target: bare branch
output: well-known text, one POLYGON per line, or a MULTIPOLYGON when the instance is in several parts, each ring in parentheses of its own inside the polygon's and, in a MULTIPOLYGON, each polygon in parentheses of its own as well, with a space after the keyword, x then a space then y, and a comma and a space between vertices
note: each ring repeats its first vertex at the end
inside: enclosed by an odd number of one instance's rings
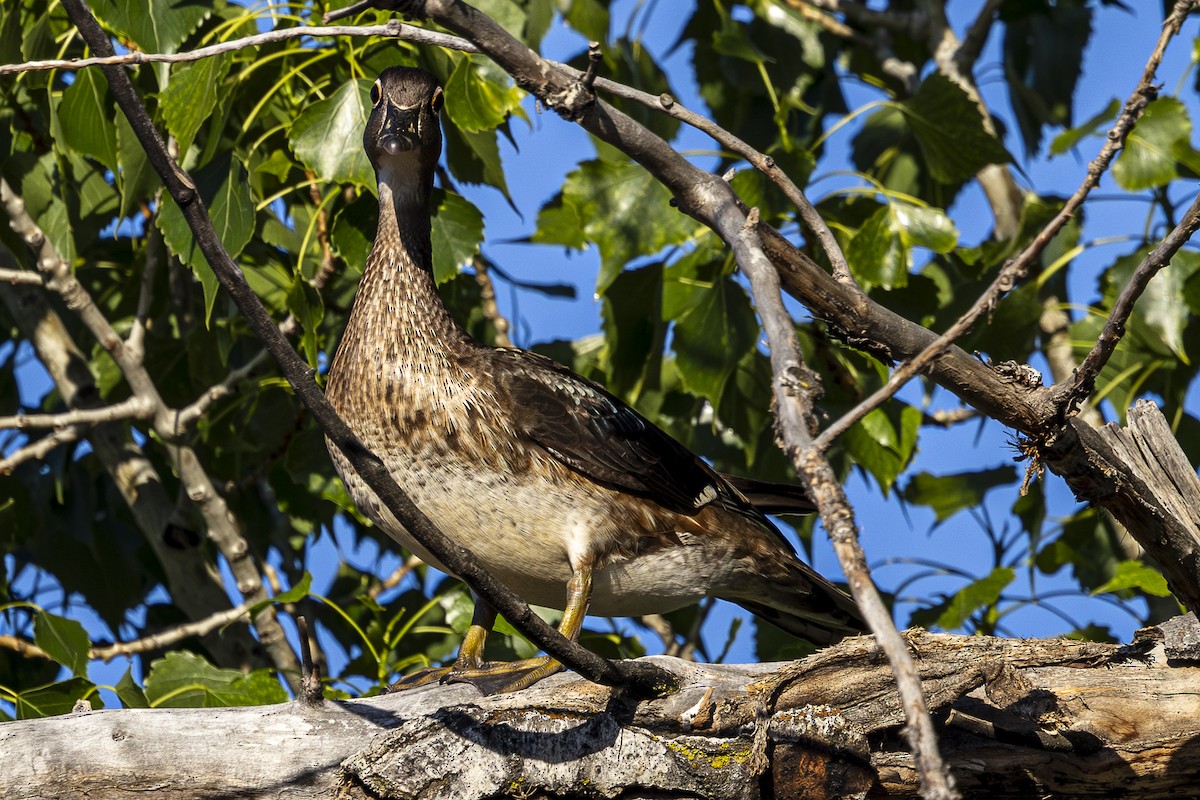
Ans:
POLYGON ((481 306, 484 315, 491 323, 495 332, 495 345, 503 347, 514 347, 509 335, 510 326, 509 322, 501 313, 497 304, 494 284, 490 276, 491 262, 480 254, 473 259, 473 263, 476 280, 481 292, 481 306))
POLYGON ((385 25, 365 26, 301 26, 270 31, 209 46, 190 51, 171 54, 151 53, 136 51, 125 54, 91 58, 42 60, 9 65, 0 65, 0 75, 54 69, 72 71, 94 66, 131 65, 154 63, 187 63, 238 50, 299 38, 316 38, 370 36, 393 38, 469 52, 475 52, 473 45, 460 38, 390 20, 385 25))
POLYGON ((1055 386, 1055 393, 1061 404, 1061 417, 1065 418, 1074 413, 1079 404, 1091 394, 1097 377, 1115 350, 1125 331, 1125 325, 1137 300, 1146 289, 1151 279, 1163 268, 1167 266, 1174 255, 1200 227, 1200 195, 1198 195, 1181 221, 1140 263, 1120 293, 1095 344, 1069 382, 1055 386))
POLYGON ((17 270, 4 268, 0 268, 0 282, 5 282, 16 285, 31 285, 44 286, 45 282, 43 276, 38 273, 26 270, 17 270))
POLYGON ((58 429, 77 425, 93 425, 125 419, 145 419, 153 415, 153 407, 142 398, 135 395, 127 400, 108 406, 91 409, 76 409, 66 412, 54 414, 19 414, 14 416, 0 417, 0 430, 9 429, 20 430, 38 428, 58 429))
MULTIPOLYGON (((856 287, 847 262, 838 242, 824 220, 802 191, 776 163, 773 158, 758 151, 746 142, 705 117, 682 106, 670 94, 652 95, 605 78, 596 78, 595 87, 611 94, 641 103, 649 108, 661 111, 705 133, 724 147, 740 156, 774 182, 797 209, 803 222, 817 239, 830 262, 835 278, 848 285, 856 287)), ((548 62, 569 73, 582 74, 571 67, 548 62)))
POLYGON ((243 365, 231 371, 222 382, 211 387, 192 403, 176 412, 174 417, 173 436, 181 436, 218 401, 234 393, 238 385, 263 366, 270 354, 265 350, 260 352, 243 365))
POLYGON ((255 604, 250 602, 244 602, 238 606, 217 612, 204 619, 180 625, 137 640, 93 647, 89 649, 89 658, 106 662, 118 657, 144 653, 168 647, 190 637, 200 637, 231 623, 246 615, 255 604))
MULTIPOLYGON (((233 608, 220 611, 202 620, 183 624, 140 639, 88 648, 88 660, 100 660, 106 662, 118 657, 140 654, 168 647, 190 637, 201 637, 240 618, 249 612, 253 604, 247 602, 233 608)), ((50 655, 33 643, 13 636, 3 635, 0 639, 0 646, 14 651, 24 656, 54 660, 50 655)))
MULTIPOLYGON (((86 434, 100 463, 109 474, 143 537, 163 569, 172 600, 190 619, 202 619, 230 606, 220 575, 207 563, 200 548, 171 546, 165 535, 175 510, 174 501, 168 497, 158 470, 129 434, 128 426, 117 423, 90 425, 86 434)), ((85 356, 75 344, 57 312, 47 304, 43 291, 0 284, 0 300, 32 346, 65 403, 72 408, 93 408, 99 405, 99 393, 85 356)), ((239 668, 266 666, 259 643, 244 629, 238 628, 219 635, 209 634, 203 638, 204 645, 219 664, 239 668)), ((0 259, 16 261, 11 252, 0 245, 0 259)))
POLYGON ((810 496, 817 503, 821 520, 830 536, 856 602, 893 669, 905 712, 907 735, 921 774, 922 795, 928 798, 958 798, 953 777, 942 758, 917 671, 907 647, 871 577, 854 518, 853 511, 829 463, 813 445, 809 429, 816 423, 811 416, 817 377, 804 365, 792 320, 782 302, 779 277, 762 250, 758 234, 758 209, 752 209, 733 248, 739 265, 750 280, 752 292, 769 343, 777 425, 783 449, 794 464, 810 496))
POLYGON ((970 72, 973 66, 978 59, 990 33, 1004 0, 987 0, 967 30, 954 56, 960 70, 965 73, 970 72))
POLYGON ((0 475, 10 475, 16 467, 29 460, 42 460, 59 446, 78 440, 86 433, 87 426, 77 424, 57 430, 42 438, 36 440, 0 460, 0 475))

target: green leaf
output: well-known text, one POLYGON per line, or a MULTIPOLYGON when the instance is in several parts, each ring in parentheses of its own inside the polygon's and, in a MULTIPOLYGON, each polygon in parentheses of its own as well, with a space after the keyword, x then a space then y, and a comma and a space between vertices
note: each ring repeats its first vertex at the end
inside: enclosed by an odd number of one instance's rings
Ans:
POLYGON ((963 89, 941 73, 935 71, 924 80, 912 98, 899 104, 917 140, 931 175, 937 181, 949 184, 967 180, 986 165, 1011 162, 1011 156, 997 138, 987 131, 980 108, 963 89))
POLYGON ((297 117, 290 130, 289 140, 296 157, 309 169, 323 180, 340 183, 354 183, 374 189, 373 172, 362 145, 362 137, 370 106, 369 96, 371 81, 360 79, 345 83, 326 99, 311 104, 297 117))
POLYGON ((567 23, 588 40, 604 42, 608 39, 610 21, 607 3, 600 0, 555 0, 556 5, 567 23))
POLYGON ((301 580, 288 590, 278 594, 273 598, 273 602, 281 604, 294 603, 299 601, 308 595, 311 590, 312 578, 311 574, 305 570, 302 576, 301 580))
POLYGON ((94 684, 83 677, 77 676, 61 682, 19 693, 14 702, 17 719, 32 719, 70 713, 79 699, 87 699, 95 709, 103 708, 103 704, 94 684))
POLYGON ((78 621, 62 617, 43 611, 37 615, 34 621, 34 643, 59 663, 71 670, 74 675, 86 676, 90 641, 85 629, 78 621))
POLYGON ((510 84, 508 75, 480 57, 471 55, 460 58, 446 85, 446 111, 454 125, 468 134, 495 129, 506 119, 509 113, 520 105, 523 92, 510 84))
POLYGON ((435 193, 431 229, 433 268, 435 281, 440 284, 457 275, 463 266, 470 263, 479 252, 483 237, 484 225, 482 215, 472 203, 454 192, 440 191, 435 193))
POLYGON ((676 355, 676 367, 687 390, 716 404, 720 401, 726 382, 734 373, 744 355, 753 349, 759 335, 759 326, 752 307, 744 289, 730 277, 721 275, 721 262, 709 262, 696 266, 694 273, 690 264, 674 265, 668 270, 669 282, 664 290, 664 313, 669 307, 675 314, 671 347, 676 355), (693 300, 688 306, 681 306, 677 300, 668 301, 666 295, 679 295, 678 284, 682 281, 688 287, 709 286, 692 292, 693 300))
POLYGON ((1100 134, 1102 128, 1115 119, 1121 108, 1120 100, 1113 98, 1105 108, 1079 126, 1061 132, 1052 140, 1050 151, 1052 155, 1061 155, 1075 148, 1083 139, 1100 134))
POLYGON ((909 503, 930 507, 936 513, 936 522, 940 523, 962 510, 980 505, 988 491, 999 486, 1015 483, 1017 476, 1014 467, 1006 465, 985 470, 964 472, 941 476, 923 472, 913 477, 904 488, 903 495, 909 503))
POLYGON ((1170 597, 1171 592, 1164 577, 1160 572, 1138 560, 1126 560, 1117 564, 1114 574, 1109 580, 1092 590, 1092 596, 1107 593, 1116 593, 1134 590, 1157 597, 1170 597))
POLYGON ((1008 567, 998 567, 986 576, 974 581, 956 593, 947 602, 913 615, 912 623, 949 630, 961 628, 974 613, 997 603, 1003 591, 1015 578, 1015 571, 1008 567), (930 626, 926 618, 931 612, 940 612, 930 626))
POLYGON ((757 47, 750 41, 747 28, 744 24, 734 20, 727 16, 722 16, 720 30, 715 32, 712 37, 712 48, 716 53, 740 59, 755 64, 761 64, 771 60, 757 47))
POLYGON ((124 32, 146 52, 173 53, 199 23, 211 13, 211 7, 202 3, 179 2, 179 0, 100 0, 92 4, 96 14, 114 27, 124 32))
POLYGON ((452 125, 444 127, 444 138, 449 168, 456 179, 469 183, 483 183, 497 188, 511 204, 512 202, 499 150, 497 128, 471 134, 452 125))
POLYGON ((185 651, 168 653, 165 658, 152 661, 150 672, 145 681, 145 696, 152 707, 216 707, 261 705, 287 702, 286 692, 268 670, 259 670, 246 674, 237 670, 216 668, 199 656, 185 651))
POLYGON ((129 216, 138 208, 139 201, 149 200, 159 184, 159 178, 136 137, 130 124, 124 114, 116 114, 116 123, 121 199, 119 214, 122 218, 129 216))
POLYGON ((905 244, 910 247, 922 247, 938 253, 950 253, 958 244, 958 230, 945 212, 938 208, 918 206, 901 202, 892 202, 890 206, 896 225, 905 244))
POLYGON ((1129 191, 1137 191, 1164 185, 1177 178, 1178 148, 1190 146, 1191 122, 1184 104, 1174 97, 1163 97, 1149 103, 1128 137, 1124 147, 1112 168, 1114 177, 1121 187, 1129 191))
POLYGON ((98 70, 80 70, 75 80, 65 91, 57 113, 64 140, 69 146, 98 160, 111 171, 116 172, 118 165, 116 128, 113 123, 113 108, 107 94, 107 84, 98 70))
POLYGON ((846 250, 847 259, 856 277, 865 287, 882 286, 886 288, 898 288, 907 285, 909 254, 895 225, 895 216, 888 205, 879 208, 854 235, 846 250))
POLYGON ((150 707, 142 688, 135 683, 132 676, 131 667, 128 667, 114 688, 115 692, 125 708, 146 708, 150 707))
POLYGON ((637 256, 656 253, 666 246, 684 242, 696 231, 696 223, 671 206, 669 191, 643 168, 633 162, 599 159, 585 162, 568 176, 559 202, 562 209, 545 218, 539 214, 539 229, 534 239, 539 242, 555 242, 577 247, 581 230, 584 239, 596 243, 600 248, 602 265, 597 281, 597 292, 602 294, 619 272, 637 256), (582 223, 572 228, 575 219, 582 223))
POLYGON ((954 249, 958 241, 958 232, 951 220, 939 209, 892 200, 874 212, 851 239, 846 252, 851 268, 865 287, 881 286, 890 289, 902 288, 907 285, 913 262, 912 247, 923 247, 938 253, 947 253, 954 249))
POLYGON ((901 472, 906 468, 914 453, 921 419, 920 409, 909 405, 892 404, 884 408, 874 410, 846 432, 842 439, 850 455, 857 464, 869 472, 878 482, 886 495, 901 472))
POLYGON ((210 116, 218 101, 219 91, 230 66, 230 59, 225 55, 212 58, 207 58, 173 72, 168 88, 160 94, 160 110, 168 131, 175 136, 181 154, 186 153, 202 123, 210 116))
MULTIPOLYGON (((193 175, 197 188, 207 207, 216 233, 231 258, 236 259, 250 239, 254 231, 254 204, 245 170, 236 158, 214 160, 193 175)), ((206 321, 210 319, 219 286, 214 273, 196 244, 182 212, 169 197, 164 197, 156 222, 169 248, 187 265, 192 268, 202 283, 205 299, 206 321)))
POLYGON ((302 333, 301 344, 311 367, 316 367, 321 350, 319 343, 319 329, 324 316, 324 306, 319 292, 304 279, 297 277, 293 282, 287 296, 287 307, 300 324, 302 333))
MULTIPOLYGON (((1189 361, 1184 345, 1185 331, 1192 318, 1192 310, 1188 304, 1190 279, 1200 271, 1200 254, 1182 250, 1173 255, 1171 262, 1154 276, 1137 302, 1128 325, 1130 332, 1138 334, 1140 339, 1182 360, 1186 365, 1189 361)), ((1111 307, 1120 291, 1129 283, 1134 272, 1151 249, 1147 246, 1118 259, 1104 276, 1105 297, 1111 307)))

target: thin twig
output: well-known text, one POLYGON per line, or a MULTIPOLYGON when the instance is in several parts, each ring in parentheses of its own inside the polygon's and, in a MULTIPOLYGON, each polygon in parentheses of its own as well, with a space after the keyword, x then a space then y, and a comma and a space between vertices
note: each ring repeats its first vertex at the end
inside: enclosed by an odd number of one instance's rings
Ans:
POLYGON ((11 269, 0 268, 0 282, 4 282, 16 285, 33 285, 44 286, 45 282, 43 276, 39 273, 27 270, 11 269))
POLYGON ((43 460, 47 455, 60 446, 77 440, 83 437, 89 426, 77 424, 57 430, 19 449, 8 456, 0 460, 0 475, 10 475, 18 465, 31 460, 43 460))
POLYGON ((145 419, 153 415, 153 407, 142 398, 135 395, 124 401, 112 405, 91 409, 75 409, 66 412, 51 414, 20 414, 13 416, 0 417, 0 430, 9 429, 23 430, 30 429, 57 429, 79 425, 93 425, 125 419, 145 419))
POLYGON ((992 311, 1002 295, 1016 286, 1026 275, 1036 259, 1078 209, 1109 167, 1146 105, 1158 95, 1154 79, 1167 45, 1179 31, 1194 0, 1177 0, 1172 14, 1166 22, 1137 87, 1110 131, 1100 153, 1089 165, 1085 179, 1059 212, 1018 255, 1005 265, 993 281, 969 309, 944 332, 912 358, 893 371, 885 384, 831 425, 817 438, 815 445, 822 450, 827 449, 835 439, 887 400, 984 316, 992 311))
POLYGON ((192 403, 177 411, 174 418, 173 432, 174 436, 181 436, 218 401, 234 393, 238 384, 246 380, 264 364, 269 357, 269 353, 264 350, 255 355, 246 364, 231 371, 222 382, 211 387, 192 403))
POLYGON ((302 614, 295 617, 298 632, 302 667, 301 690, 296 699, 302 704, 311 708, 319 707, 324 703, 324 697, 319 668, 315 665, 312 653, 312 648, 306 619, 302 614))
POLYGON ((1003 4, 1005 0, 987 0, 967 30, 955 54, 954 58, 961 72, 969 73, 980 55, 1003 4))
POLYGON ((906 732, 921 774, 922 795, 928 798, 958 798, 953 777, 942 758, 915 664, 871 577, 851 507, 829 463, 813 443, 809 431, 813 423, 812 409, 817 388, 814 375, 806 367, 796 338, 794 324, 782 301, 779 276, 764 253, 759 238, 757 209, 751 209, 733 250, 741 270, 747 275, 769 345, 777 425, 783 448, 796 468, 810 497, 817 503, 821 520, 829 535, 856 602, 893 669, 906 718, 906 732))
POLYGON ((254 604, 247 601, 235 607, 217 612, 204 619, 180 625, 137 640, 94 647, 89 650, 89 658, 107 662, 118 657, 144 653, 165 648, 191 637, 200 637, 229 624, 246 615, 254 604))
POLYGON ((134 321, 126 341, 126 346, 140 358, 144 357, 144 340, 154 296, 155 281, 162 258, 164 246, 161 234, 156 226, 148 224, 147 239, 143 269, 140 282, 138 302, 134 321))
MULTIPOLYGON (((773 158, 757 150, 746 142, 705 117, 684 107, 672 96, 666 93, 656 96, 605 78, 596 78, 595 87, 616 96, 635 101, 650 108, 664 112, 706 134, 730 151, 740 156, 775 183, 797 209, 803 222, 816 238, 828 258, 835 278, 847 285, 857 287, 839 243, 827 224, 803 192, 777 164, 773 158)), ((573 67, 555 64, 566 71, 579 74, 573 67)))
MULTIPOLYGON (((199 637, 235 621, 248 613, 253 604, 245 602, 237 607, 220 611, 204 619, 180 625, 146 637, 131 641, 90 647, 88 651, 88 659, 107 662, 119 657, 141 654, 165 648, 191 637, 199 637)), ((52 656, 33 643, 16 637, 0 635, 0 646, 14 651, 23 656, 36 657, 53 660, 52 656)))
POLYGON ((1063 419, 1074 413, 1080 403, 1091 394, 1097 377, 1113 353, 1125 333, 1125 325, 1135 304, 1147 287, 1151 279, 1163 268, 1167 266, 1174 255, 1200 227, 1200 195, 1198 195, 1179 224, 1142 260, 1120 293, 1096 342, 1070 380, 1055 387, 1055 395, 1062 408, 1061 415, 1063 419))
POLYGON ((154 63, 187 63, 242 49, 307 37, 315 38, 373 36, 402 39, 408 41, 469 52, 477 51, 470 43, 453 36, 409 25, 393 20, 383 25, 365 26, 302 26, 274 30, 196 49, 192 51, 169 54, 134 51, 126 54, 78 59, 57 59, 33 61, 9 65, 0 65, 0 75, 54 69, 72 71, 94 66, 131 65, 154 63))

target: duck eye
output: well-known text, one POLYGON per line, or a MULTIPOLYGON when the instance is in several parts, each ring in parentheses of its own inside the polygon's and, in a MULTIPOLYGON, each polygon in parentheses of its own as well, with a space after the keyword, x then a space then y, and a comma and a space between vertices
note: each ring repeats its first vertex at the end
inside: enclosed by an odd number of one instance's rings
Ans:
POLYGON ((380 81, 377 79, 371 87, 370 98, 373 106, 377 106, 380 101, 381 97, 381 90, 380 81))
POLYGON ((439 113, 443 106, 444 102, 444 91, 439 87, 436 88, 430 101, 430 105, 432 110, 435 114, 439 113))

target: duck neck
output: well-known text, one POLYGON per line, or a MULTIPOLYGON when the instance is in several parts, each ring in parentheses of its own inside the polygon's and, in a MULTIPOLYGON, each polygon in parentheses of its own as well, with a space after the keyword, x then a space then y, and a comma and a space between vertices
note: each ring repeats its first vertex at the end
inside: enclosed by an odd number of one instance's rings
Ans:
POLYGON ((440 351, 450 355, 472 342, 449 314, 438 292, 432 272, 430 205, 431 187, 425 182, 390 181, 386 174, 381 174, 379 184, 379 219, 375 240, 364 270, 350 324, 360 323, 372 327, 367 333, 368 339, 385 339, 404 344, 402 355, 423 360, 432 352, 440 351))

